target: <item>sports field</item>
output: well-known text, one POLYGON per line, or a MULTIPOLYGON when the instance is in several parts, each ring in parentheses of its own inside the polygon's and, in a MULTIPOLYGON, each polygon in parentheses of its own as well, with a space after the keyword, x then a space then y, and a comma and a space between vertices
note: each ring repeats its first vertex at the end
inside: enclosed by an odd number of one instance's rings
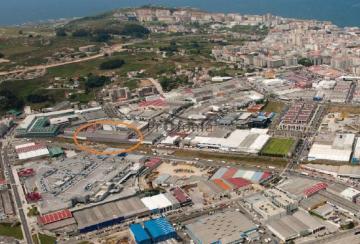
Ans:
POLYGON ((271 138, 266 144, 264 148, 262 149, 261 154, 271 156, 287 156, 293 147, 295 140, 291 138, 271 138))

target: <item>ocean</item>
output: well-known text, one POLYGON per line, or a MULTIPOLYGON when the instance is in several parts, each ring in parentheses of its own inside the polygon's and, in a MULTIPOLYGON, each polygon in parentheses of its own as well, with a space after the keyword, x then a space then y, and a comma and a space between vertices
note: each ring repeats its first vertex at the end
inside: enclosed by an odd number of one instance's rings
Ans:
POLYGON ((360 26, 360 0, 0 0, 0 25, 15 25, 30 22, 36 22, 53 19, 88 16, 118 8, 142 6, 147 4, 176 7, 193 7, 212 12, 235 12, 245 14, 260 14, 271 13, 280 16, 307 19, 329 20, 340 26, 360 26))

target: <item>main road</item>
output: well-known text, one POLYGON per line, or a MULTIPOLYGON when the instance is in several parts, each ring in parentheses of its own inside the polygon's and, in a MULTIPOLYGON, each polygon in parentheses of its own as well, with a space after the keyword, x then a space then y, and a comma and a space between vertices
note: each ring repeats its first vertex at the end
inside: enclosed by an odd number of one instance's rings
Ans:
POLYGON ((0 148, 1 146, 0 155, 0 163, 4 169, 8 172, 9 178, 15 201, 17 206, 18 212, 22 226, 23 231, 26 242, 26 243, 31 244, 33 243, 32 238, 31 232, 30 231, 28 225, 23 208, 22 207, 22 203, 15 180, 13 173, 11 169, 9 159, 6 151, 7 149, 5 146, 3 149, 3 145, 0 141, 0 148))

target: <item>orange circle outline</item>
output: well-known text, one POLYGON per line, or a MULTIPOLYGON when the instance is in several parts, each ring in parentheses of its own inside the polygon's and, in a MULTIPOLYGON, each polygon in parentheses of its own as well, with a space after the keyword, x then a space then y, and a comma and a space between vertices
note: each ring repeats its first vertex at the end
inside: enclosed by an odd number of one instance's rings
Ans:
POLYGON ((92 154, 99 155, 112 155, 131 152, 135 150, 141 145, 144 140, 143 133, 136 127, 128 123, 120 121, 106 120, 99 120, 92 122, 86 123, 78 127, 72 137, 75 144, 79 150, 87 152, 92 154), (113 126, 123 125, 134 131, 135 131, 138 136, 139 142, 138 142, 134 145, 128 148, 112 151, 107 152, 98 150, 82 145, 78 142, 78 134, 83 130, 91 126, 95 125, 98 124, 102 124, 102 125, 106 124, 115 125, 113 126))

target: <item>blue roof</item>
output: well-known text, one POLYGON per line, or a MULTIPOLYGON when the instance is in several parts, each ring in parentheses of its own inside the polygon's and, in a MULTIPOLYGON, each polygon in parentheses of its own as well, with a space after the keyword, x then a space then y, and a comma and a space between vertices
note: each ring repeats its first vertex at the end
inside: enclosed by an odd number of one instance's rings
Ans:
POLYGON ((143 242, 151 239, 150 238, 150 237, 140 224, 131 224, 130 227, 131 232, 132 232, 135 239, 137 243, 143 242))
POLYGON ((172 223, 169 223, 167 219, 163 218, 157 218, 159 219, 155 219, 144 222, 144 226, 147 230, 153 239, 156 239, 160 237, 165 236, 170 234, 175 233, 175 230, 171 224, 172 223))

